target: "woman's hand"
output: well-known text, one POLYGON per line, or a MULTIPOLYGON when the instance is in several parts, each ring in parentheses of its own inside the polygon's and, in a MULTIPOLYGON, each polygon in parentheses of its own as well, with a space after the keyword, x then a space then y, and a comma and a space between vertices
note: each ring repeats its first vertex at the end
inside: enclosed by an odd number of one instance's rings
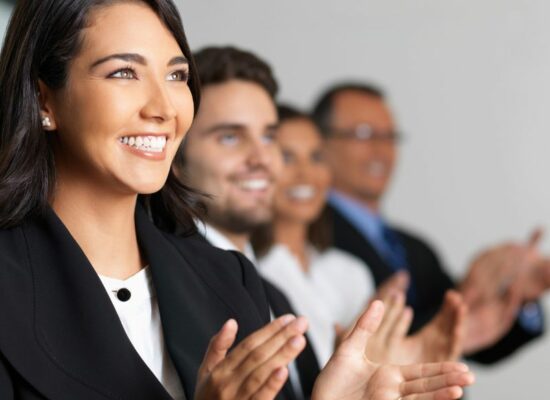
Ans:
POLYGON ((263 400, 273 400, 283 386, 288 376, 287 365, 296 358, 306 345, 304 334, 307 328, 307 321, 303 318, 296 318, 290 314, 279 318, 247 337, 228 354, 228 351, 234 343, 238 327, 235 320, 228 320, 219 332, 211 340, 199 371, 197 389, 195 395, 195 400, 244 400, 248 399, 263 400))
POLYGON ((371 362, 365 355, 369 340, 377 330, 382 320, 384 312, 384 307, 382 301, 375 301, 361 317, 351 333, 341 344, 321 373, 315 384, 312 400, 394 400, 398 399, 407 400, 411 399, 444 400, 459 399, 462 395, 462 387, 469 385, 474 381, 473 375, 468 371, 468 367, 464 364, 451 362, 427 364, 418 364, 406 366, 381 365, 371 362))

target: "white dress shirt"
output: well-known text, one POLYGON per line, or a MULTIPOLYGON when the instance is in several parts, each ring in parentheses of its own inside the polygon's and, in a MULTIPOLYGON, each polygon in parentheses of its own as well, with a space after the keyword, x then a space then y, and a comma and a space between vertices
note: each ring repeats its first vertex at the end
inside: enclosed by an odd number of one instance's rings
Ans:
POLYGON ((172 397, 176 400, 185 400, 185 395, 175 368, 166 350, 157 300, 150 269, 146 267, 126 280, 120 280, 103 276, 99 276, 112 302, 126 333, 132 344, 142 359, 172 397), (127 301, 121 301, 117 296, 119 289, 127 289, 131 296, 127 301))
POLYGON ((367 268, 362 261, 351 255, 335 248, 331 248, 320 253, 312 247, 309 248, 309 268, 306 273, 302 268, 299 260, 285 245, 275 244, 266 255, 258 261, 260 274, 283 291, 296 311, 307 317, 310 323, 309 335, 312 342, 321 366, 324 366, 334 351, 335 335, 335 323, 347 328, 359 316, 366 306, 369 299, 374 293, 373 281, 367 268))
MULTIPOLYGON (((201 222, 197 224, 198 231, 205 237, 208 242, 214 246, 224 250, 232 250, 241 251, 229 239, 218 230, 209 224, 201 222)), ((296 396, 300 399, 304 398, 300 380, 297 368, 295 362, 293 362, 288 366, 289 374, 289 379, 296 396)), ((250 243, 246 243, 243 254, 251 261, 253 265, 257 266, 257 260, 253 249, 250 243)), ((270 309, 271 318, 274 319, 273 313, 270 309)))

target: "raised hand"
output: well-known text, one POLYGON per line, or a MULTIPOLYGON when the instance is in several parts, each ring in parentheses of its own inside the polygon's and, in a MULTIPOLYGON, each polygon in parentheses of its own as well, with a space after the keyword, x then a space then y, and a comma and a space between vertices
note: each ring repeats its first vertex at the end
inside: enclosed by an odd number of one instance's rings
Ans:
POLYGON ((467 312, 467 308, 462 299, 461 295, 454 290, 450 290, 446 293, 443 305, 437 315, 417 333, 406 338, 403 344, 402 357, 397 363, 402 364, 456 360, 461 356, 462 352, 467 312))
POLYGON ((464 339, 464 354, 468 355, 488 347, 499 341, 511 328, 517 318, 518 313, 522 305, 522 291, 523 285, 521 281, 517 281, 511 286, 509 286, 505 293, 498 295, 494 299, 483 302, 469 308, 466 320, 466 327, 464 339))
POLYGON ((459 399, 462 395, 462 387, 472 384, 474 379, 466 365, 452 362, 429 364, 417 364, 409 366, 382 365, 374 363, 364 355, 370 339, 377 330, 382 320, 384 312, 384 307, 382 301, 375 301, 361 317, 350 334, 341 344, 319 376, 314 387, 312 400, 394 400, 398 399, 407 400, 411 399, 442 400, 459 399))
POLYGON ((269 400, 274 399, 283 386, 288 376, 287 365, 296 358, 305 346, 305 339, 304 334, 307 328, 307 321, 303 318, 296 318, 290 315, 286 315, 275 320, 246 338, 228 354, 228 352, 235 340, 238 327, 236 321, 232 320, 227 321, 219 332, 212 338, 198 373, 198 382, 194 400, 244 400, 248 399, 263 400, 269 400))
POLYGON ((484 251, 473 261, 468 270, 466 277, 461 284, 460 291, 469 307, 473 308, 486 302, 492 302, 501 297, 511 284, 520 281, 524 287, 529 280, 529 274, 540 261, 537 247, 542 236, 542 231, 534 230, 526 243, 508 243, 496 246, 484 251))

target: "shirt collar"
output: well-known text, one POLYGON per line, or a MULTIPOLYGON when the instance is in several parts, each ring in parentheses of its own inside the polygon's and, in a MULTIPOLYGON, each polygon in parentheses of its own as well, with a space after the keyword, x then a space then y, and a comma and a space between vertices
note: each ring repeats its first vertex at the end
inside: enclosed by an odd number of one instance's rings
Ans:
MULTIPOLYGON (((217 229, 210 224, 203 222, 199 222, 197 226, 199 233, 203 235, 209 243, 216 247, 220 248, 224 250, 237 251, 242 251, 222 233, 217 229)), ((256 266, 256 257, 253 249, 250 243, 251 242, 247 242, 243 254, 256 266)))
POLYGON ((372 239, 377 239, 382 238, 384 222, 380 215, 376 213, 360 202, 341 192, 331 188, 328 198, 329 204, 342 214, 357 229, 364 235, 372 239))

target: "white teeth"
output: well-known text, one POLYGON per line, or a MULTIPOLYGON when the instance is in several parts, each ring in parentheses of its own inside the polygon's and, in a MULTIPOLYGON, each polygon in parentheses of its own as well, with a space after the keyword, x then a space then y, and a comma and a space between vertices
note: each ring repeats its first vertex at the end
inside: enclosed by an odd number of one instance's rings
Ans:
POLYGON ((163 151, 166 145, 167 139, 165 136, 126 136, 118 139, 119 141, 124 144, 142 151, 153 152, 159 153, 163 151))
POLYGON ((266 189, 269 185, 269 181, 266 179, 251 179, 247 180, 243 180, 238 182, 239 187, 245 190, 255 191, 258 190, 262 190, 266 189))
POLYGON ((298 200, 309 200, 313 198, 317 193, 316 188, 310 185, 298 185, 293 187, 292 187, 287 190, 287 195, 291 198, 298 200))

